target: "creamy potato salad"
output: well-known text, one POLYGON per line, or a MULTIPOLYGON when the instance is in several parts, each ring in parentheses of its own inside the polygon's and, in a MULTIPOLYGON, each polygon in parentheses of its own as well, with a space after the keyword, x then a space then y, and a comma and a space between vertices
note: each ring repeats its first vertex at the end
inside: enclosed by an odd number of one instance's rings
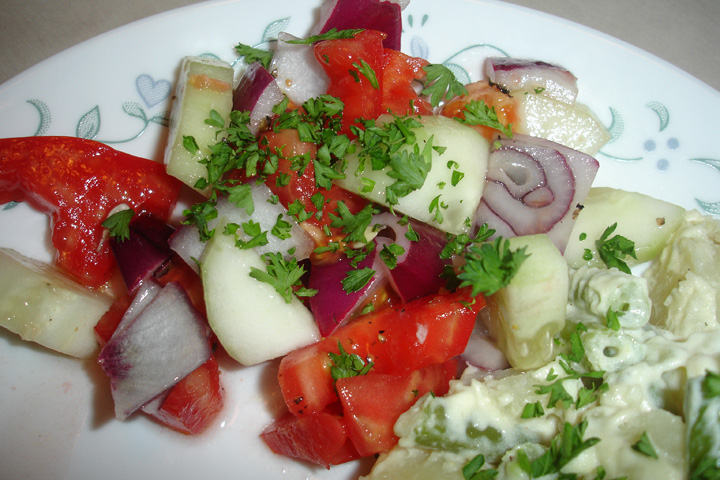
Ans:
POLYGON ((395 428, 400 444, 379 460, 367 480, 398 478, 438 479, 529 478, 576 478, 679 479, 716 477, 720 445, 717 386, 720 369, 720 331, 717 312, 720 251, 720 221, 690 210, 659 256, 642 273, 628 274, 614 268, 582 267, 569 269, 568 298, 565 327, 554 338, 557 356, 547 364, 532 370, 511 369, 489 372, 470 367, 445 397, 426 396, 400 418, 395 428))

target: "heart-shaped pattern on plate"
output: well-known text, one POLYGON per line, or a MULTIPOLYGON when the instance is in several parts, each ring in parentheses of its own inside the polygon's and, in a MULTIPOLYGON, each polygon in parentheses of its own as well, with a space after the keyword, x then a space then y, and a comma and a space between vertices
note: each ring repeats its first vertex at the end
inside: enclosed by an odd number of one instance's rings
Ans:
POLYGON ((161 80, 155 81, 149 74, 142 74, 136 78, 136 87, 141 97, 147 106, 151 108, 159 104, 169 96, 171 89, 171 84, 166 80, 161 80))

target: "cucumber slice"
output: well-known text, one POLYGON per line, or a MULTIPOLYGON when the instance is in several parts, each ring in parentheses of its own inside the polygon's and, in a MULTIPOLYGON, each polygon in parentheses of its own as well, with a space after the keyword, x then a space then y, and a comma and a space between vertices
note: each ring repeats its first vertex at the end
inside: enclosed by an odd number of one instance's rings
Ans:
MULTIPOLYGON (((432 165, 422 187, 399 199, 399 203, 393 206, 394 210, 453 234, 468 233, 483 190, 489 152, 489 144, 485 138, 473 129, 449 118, 438 116, 428 116, 419 118, 424 127, 414 129, 417 143, 421 151, 432 136, 432 146, 446 148, 443 153, 432 150, 432 165), (456 180, 461 173, 463 177, 457 182, 453 182, 454 171, 456 180), (435 215, 438 211, 442 216, 441 220, 435 215)), ((385 189, 397 180, 388 176, 389 166, 382 170, 372 170, 368 164, 361 175, 356 174, 359 162, 357 154, 347 156, 346 178, 334 181, 341 187, 381 204, 386 202, 385 189), (372 191, 367 192, 365 187, 369 184, 373 185, 372 191)))
POLYGON ((508 238, 511 251, 524 247, 529 255, 508 285, 487 298, 489 312, 488 331, 505 353, 512 367, 519 369, 527 369, 541 367, 554 358, 554 335, 564 329, 569 285, 568 268, 560 252, 546 234, 508 238))
POLYGON ((208 321, 218 339, 230 356, 244 365, 252 365, 284 355, 295 349, 317 341, 320 337, 318 329, 309 310, 294 295, 291 303, 286 303, 273 287, 250 276, 252 267, 265 271, 266 267, 259 254, 252 249, 244 250, 236 247, 232 237, 217 232, 207 244, 200 265, 208 321))
POLYGON ((227 125, 233 103, 233 88, 234 70, 230 65, 222 61, 198 57, 185 57, 182 62, 170 120, 169 136, 164 159, 168 173, 193 188, 198 179, 207 176, 206 166, 198 162, 210 154, 210 145, 217 143, 216 134, 220 129, 216 126, 209 125, 204 121, 210 117, 211 110, 216 111, 227 125), (199 149, 192 154, 184 145, 183 140, 185 136, 193 137, 199 149))
POLYGON ((584 265, 594 267, 605 267, 597 253, 595 243, 602 235, 606 228, 615 223, 617 227, 613 234, 623 236, 634 242, 637 260, 627 256, 626 263, 630 266, 645 262, 654 258, 659 254, 671 235, 681 224, 685 210, 681 207, 643 194, 606 187, 593 187, 584 201, 584 206, 577 218, 564 253, 568 265, 574 268, 579 268, 584 265), (585 259, 586 249, 592 253, 592 259, 585 259))
POLYGON ((88 289, 73 281, 50 265, 30 259, 11 249, 0 247, 0 325, 17 334, 24 340, 35 342, 58 352, 78 358, 87 358, 96 353, 98 346, 95 336, 94 327, 103 314, 107 311, 113 301, 110 297, 88 289))
POLYGON ((515 132, 544 138, 590 155, 597 153, 610 138, 609 132, 588 107, 576 102, 572 105, 551 98, 545 95, 520 93, 516 95, 519 103, 519 116, 521 121, 512 126, 515 132))

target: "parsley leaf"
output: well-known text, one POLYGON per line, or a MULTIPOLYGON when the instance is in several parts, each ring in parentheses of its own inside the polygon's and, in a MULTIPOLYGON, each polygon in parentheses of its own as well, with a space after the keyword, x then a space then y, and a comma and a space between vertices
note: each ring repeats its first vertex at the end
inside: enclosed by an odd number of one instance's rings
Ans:
POLYGON ((412 151, 403 150, 391 156, 389 165, 390 169, 387 173, 388 177, 396 179, 394 183, 386 187, 386 197, 387 201, 390 205, 394 205, 398 203, 398 198, 403 197, 416 190, 420 189, 424 184, 428 174, 432 167, 432 144, 433 138, 431 135, 421 152, 419 145, 415 144, 412 151))
POLYGON ((472 244, 465 256, 465 263, 461 268, 458 277, 461 281, 460 287, 472 286, 472 295, 482 294, 490 295, 508 285, 523 263, 530 256, 526 253, 526 246, 511 252, 509 242, 500 236, 492 243, 483 243, 479 246, 472 244))
POLYGON ((244 57, 246 63, 251 64, 259 61, 264 68, 269 69, 271 64, 274 52, 260 49, 241 43, 239 43, 235 48, 238 55, 244 57))
POLYGON ((364 59, 360 59, 360 65, 356 61, 351 65, 356 68, 360 74, 367 78, 371 85, 373 89, 378 90, 379 88, 379 83, 375 72, 372 68, 364 59))
POLYGON ((129 238, 130 232, 129 225, 131 220, 135 213, 132 209, 123 209, 111 215, 104 220, 101 225, 109 230, 110 235, 118 240, 118 241, 123 242, 129 238))
POLYGON ((653 458, 657 459, 658 456, 647 433, 648 432, 643 432, 640 438, 632 447, 632 449, 640 453, 653 458))
POLYGON ((616 235, 610 238, 610 235, 616 230, 617 223, 612 224, 614 225, 609 226, 595 243, 599 256, 608 268, 616 268, 625 273, 630 274, 631 270, 627 264, 623 259, 628 255, 637 260, 635 252, 635 246, 634 242, 620 235, 616 235))
POLYGON ((348 242, 367 242, 365 235, 365 231, 371 224, 374 211, 373 207, 369 204, 364 207, 361 211, 354 215, 350 211, 343 201, 338 201, 336 209, 337 216, 329 212, 331 222, 330 226, 334 228, 342 228, 343 233, 347 235, 345 239, 348 242))
POLYGON ((490 480, 496 477, 500 473, 494 469, 482 469, 485 463, 484 455, 479 454, 462 467, 462 473, 465 480, 490 480))
POLYGON ((355 35, 363 31, 365 29, 353 29, 337 30, 335 27, 326 32, 318 35, 310 36, 304 39, 287 40, 286 43, 293 44, 303 44, 307 45, 326 40, 330 40, 354 38, 355 35))
POLYGON ((583 420, 579 425, 573 427, 569 422, 564 423, 563 430, 551 442, 550 448, 542 455, 538 458, 531 462, 527 461, 527 456, 523 453, 525 461, 520 463, 524 470, 529 474, 530 478, 536 478, 555 473, 559 473, 563 467, 585 450, 600 442, 600 439, 595 437, 583 440, 584 433, 587 427, 587 420, 583 420))
POLYGON ((538 417, 542 417, 545 413, 541 403, 538 401, 533 403, 527 403, 524 407, 521 417, 524 419, 538 417))
POLYGON ((484 100, 471 100, 464 108, 464 118, 456 118, 460 122, 469 125, 480 125, 489 127, 501 131, 506 137, 512 137, 511 125, 505 126, 499 120, 495 108, 487 105, 484 100))
POLYGON ((346 352, 339 340, 338 345, 339 353, 328 352, 332 362, 330 369, 333 380, 336 381, 341 378, 348 378, 361 375, 366 375, 374 366, 373 362, 363 360, 359 355, 346 352))
POLYGON ((427 74, 426 86, 421 92, 422 95, 426 95, 430 97, 430 102, 433 107, 437 107, 447 99, 451 99, 456 96, 466 95, 467 91, 464 85, 457 80, 453 72, 448 68, 441 64, 430 64, 422 68, 427 74))
POLYGON ((373 269, 367 267, 365 268, 352 270, 348 272, 341 282, 344 290, 348 293, 352 293, 360 290, 371 280, 375 273, 373 269))
POLYGON ((256 279, 269 284, 280 294, 287 303, 291 303, 293 293, 298 296, 314 296, 318 291, 303 287, 300 280, 305 273, 305 268, 297 263, 297 259, 293 257, 289 260, 285 260, 280 253, 267 253, 262 256, 266 264, 266 272, 252 266, 250 276, 256 279))

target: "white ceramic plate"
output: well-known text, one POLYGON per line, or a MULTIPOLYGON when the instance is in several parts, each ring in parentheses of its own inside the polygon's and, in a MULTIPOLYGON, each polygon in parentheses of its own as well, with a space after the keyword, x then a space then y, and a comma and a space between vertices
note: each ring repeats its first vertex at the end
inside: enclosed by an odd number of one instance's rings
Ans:
MULTIPOLYGON (((580 101, 591 106, 614 136, 597 156, 601 166, 596 183, 644 192, 705 213, 720 214, 719 93, 666 63, 617 40, 552 16, 489 0, 414 0, 404 14, 404 52, 450 65, 466 80, 479 79, 479 67, 484 56, 502 54, 540 59, 564 65, 579 77, 580 101)), ((327 471, 274 456, 257 437, 262 429, 283 408, 275 382, 276 363, 254 368, 224 365, 223 379, 227 393, 221 420, 207 434, 192 438, 173 433, 138 415, 125 422, 114 421, 106 379, 93 362, 79 362, 24 343, 4 330, 0 335, 0 467, 3 479, 35 479, 216 478, 221 474, 239 478, 353 478, 370 468, 367 462, 340 466, 327 471)), ((314 21, 320 1, 268 0, 217 0, 165 13, 105 34, 54 57, 0 86, 0 137, 43 135, 74 135, 99 140, 135 155, 158 158, 163 148, 170 94, 181 56, 207 54, 235 63, 233 46, 239 42, 259 45, 283 31, 303 36, 314 21)), ((0 211, 0 246, 11 247, 40 260, 51 260, 46 218, 22 205, 0 211)))

